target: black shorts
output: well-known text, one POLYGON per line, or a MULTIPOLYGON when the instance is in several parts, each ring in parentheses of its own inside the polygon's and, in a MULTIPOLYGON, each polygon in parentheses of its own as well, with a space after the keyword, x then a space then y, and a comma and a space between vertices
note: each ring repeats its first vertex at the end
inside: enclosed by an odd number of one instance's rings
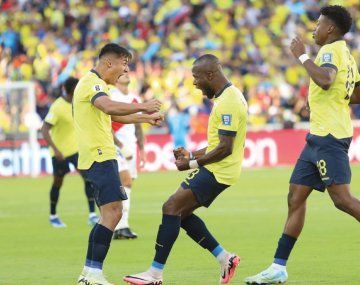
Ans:
POLYGON ((200 205, 208 208, 218 195, 224 190, 229 187, 229 185, 223 184, 218 182, 215 178, 214 174, 204 167, 200 167, 189 173, 189 174, 181 184, 182 189, 190 189, 194 194, 197 200, 200 205))
POLYGON ((307 134, 306 139, 306 144, 296 164, 290 179, 290 183, 309 186, 316 190, 323 192, 327 187, 333 184, 350 184, 351 178, 351 172, 348 154, 349 146, 350 148, 351 138, 338 139, 330 134, 323 137, 310 134, 307 134))
POLYGON ((75 168, 77 168, 78 162, 78 153, 76 153, 72 155, 67 157, 62 161, 57 160, 55 157, 52 157, 53 173, 54 176, 58 176, 62 177, 66 174, 70 172, 69 164, 71 163, 75 168))
POLYGON ((89 169, 81 171, 86 181, 90 182, 94 190, 95 201, 99 207, 109 203, 127 199, 125 191, 121 184, 119 176, 117 161, 115 160, 109 160, 102 162, 94 162, 89 169))

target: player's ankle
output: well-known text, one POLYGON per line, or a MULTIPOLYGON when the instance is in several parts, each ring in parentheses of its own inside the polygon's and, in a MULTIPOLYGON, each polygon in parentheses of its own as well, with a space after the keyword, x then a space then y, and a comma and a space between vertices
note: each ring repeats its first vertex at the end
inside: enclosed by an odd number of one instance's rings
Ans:
POLYGON ((282 265, 277 263, 272 263, 270 267, 277 270, 286 271, 286 265, 282 265))

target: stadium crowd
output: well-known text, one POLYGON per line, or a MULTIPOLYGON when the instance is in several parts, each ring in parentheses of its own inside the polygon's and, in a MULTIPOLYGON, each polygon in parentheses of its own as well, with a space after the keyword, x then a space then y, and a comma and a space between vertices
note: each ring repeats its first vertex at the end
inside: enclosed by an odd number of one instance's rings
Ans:
MULTIPOLYGON (((312 39, 312 32, 322 4, 340 4, 349 7, 355 21, 351 31, 346 37, 356 60, 360 65, 360 20, 357 0, 329 1, 307 0, 303 1, 289 0, 258 1, 254 0, 163 0, 143 1, 119 0, 97 1, 88 0, 82 1, 4 0, 0 7, 0 83, 10 80, 33 80, 37 82, 36 93, 38 114, 43 119, 53 99, 60 95, 59 87, 70 75, 79 77, 92 68, 99 48, 106 42, 115 42, 130 48, 135 56, 131 64, 131 89, 145 100, 155 97, 163 102, 165 110, 170 110, 172 115, 185 112, 196 118, 190 121, 192 131, 201 132, 205 130, 201 118, 210 112, 211 106, 192 85, 191 63, 195 57, 205 52, 211 52, 220 58, 231 81, 243 91, 249 103, 249 125, 260 126, 270 123, 279 123, 289 128, 295 122, 308 120, 306 101, 308 78, 303 68, 293 59, 288 48, 290 40, 296 35, 300 35, 310 48, 309 52, 314 59, 317 51, 312 39)), ((0 96, 0 129, 7 130, 11 123, 6 96, 0 96)), ((354 117, 360 117, 360 110, 354 109, 354 117)))

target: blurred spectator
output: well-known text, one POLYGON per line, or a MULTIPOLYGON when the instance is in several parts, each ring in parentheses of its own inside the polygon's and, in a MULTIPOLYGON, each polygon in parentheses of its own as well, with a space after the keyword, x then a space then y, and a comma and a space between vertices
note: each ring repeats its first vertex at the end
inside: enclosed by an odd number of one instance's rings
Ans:
MULTIPOLYGON (((51 101, 50 95, 70 75, 79 77, 93 67, 98 49, 106 42, 115 42, 131 48, 134 54, 134 59, 131 65, 132 92, 139 94, 146 100, 155 97, 162 101, 167 111, 175 101, 181 110, 194 106, 201 111, 198 116, 204 116, 204 112, 210 113, 209 102, 203 100, 202 96, 192 85, 191 64, 194 58, 205 52, 211 52, 218 56, 223 64, 226 72, 233 83, 242 89, 249 103, 249 124, 253 126, 275 123, 284 124, 288 127, 299 121, 307 121, 309 116, 306 107, 306 93, 308 78, 305 71, 289 53, 288 45, 295 35, 300 35, 309 47, 309 53, 314 58, 317 51, 311 35, 321 6, 336 3, 346 6, 352 14, 354 22, 351 32, 347 34, 346 39, 351 48, 356 61, 360 63, 360 25, 358 0, 327 1, 307 0, 303 1, 289 0, 256 1, 246 0, 162 0, 144 1, 121 0, 51 1, 3 0, 0 5, 0 82, 8 80, 34 80, 38 82, 37 93, 38 111, 43 118, 51 101)), ((359 117, 360 113, 357 109, 353 116, 359 117)))
POLYGON ((170 133, 172 136, 174 144, 174 148, 181 147, 187 148, 186 147, 187 145, 186 140, 189 129, 189 125, 190 117, 185 111, 181 110, 180 109, 176 103, 174 103, 172 107, 171 106, 167 114, 167 121, 170 133))

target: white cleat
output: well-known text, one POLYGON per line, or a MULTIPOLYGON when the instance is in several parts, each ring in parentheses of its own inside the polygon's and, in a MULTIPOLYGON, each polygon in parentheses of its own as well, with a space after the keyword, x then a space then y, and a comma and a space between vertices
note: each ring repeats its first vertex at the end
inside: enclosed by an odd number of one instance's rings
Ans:
POLYGON ((239 265, 240 261, 240 257, 235 254, 228 254, 228 255, 225 260, 226 261, 221 264, 221 267, 220 284, 228 284, 234 276, 236 267, 239 265))
POLYGON ((163 281, 161 277, 159 278, 154 278, 148 271, 137 274, 129 275, 124 277, 123 280, 129 284, 134 285, 162 285, 163 283, 163 281))
POLYGON ((246 278, 245 281, 246 284, 264 285, 269 284, 281 284, 285 283, 288 278, 288 275, 286 269, 278 269, 271 266, 269 268, 256 275, 249 277, 246 278))
POLYGON ((102 273, 99 273, 89 272, 86 276, 82 273, 80 276, 77 284, 80 285, 114 285, 106 280, 102 273))
POLYGON ((78 285, 83 285, 87 284, 85 282, 87 281, 86 278, 87 273, 83 270, 78 279, 77 284, 78 285))

